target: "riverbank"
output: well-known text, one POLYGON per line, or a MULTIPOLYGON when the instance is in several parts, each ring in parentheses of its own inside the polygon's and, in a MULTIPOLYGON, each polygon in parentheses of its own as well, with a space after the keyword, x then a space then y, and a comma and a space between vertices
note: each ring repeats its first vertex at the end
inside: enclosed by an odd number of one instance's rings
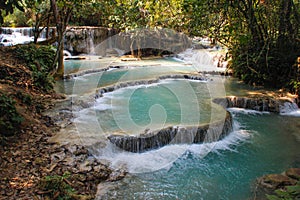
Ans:
MULTIPOLYGON (((1 194, 1 198, 6 199, 54 199, 61 195, 68 195, 75 199, 90 199, 94 198, 99 183, 113 181, 122 179, 127 172, 121 171, 114 171, 104 164, 92 156, 87 148, 80 145, 78 133, 71 135, 66 134, 66 129, 62 129, 60 133, 56 132, 61 128, 55 125, 57 121, 63 120, 67 120, 68 113, 72 119, 72 107, 76 107, 78 103, 81 108, 91 107, 86 102, 76 101, 68 102, 69 107, 63 107, 68 109, 62 109, 54 112, 58 114, 53 118, 45 116, 45 112, 55 107, 58 102, 64 103, 64 95, 58 95, 53 92, 44 92, 39 90, 31 81, 30 72, 26 68, 25 63, 20 61, 9 52, 1 51, 3 55, 1 58, 1 70, 9 75, 1 82, 1 91, 15 100, 17 109, 24 119, 19 133, 13 136, 2 139, 1 154, 1 194), (65 137, 68 141, 60 145, 49 138, 55 136, 61 139, 65 137), (74 136, 77 140, 72 144, 70 141, 74 136), (52 185, 60 185, 54 189, 52 185), (77 192, 72 193, 71 187, 77 192)), ((264 120, 277 120, 272 116, 260 116, 264 118, 258 121, 263 124, 254 127, 261 127, 270 123, 270 121, 264 122, 264 120)), ((262 96, 274 96, 279 97, 284 95, 266 92, 266 94, 254 94, 257 98, 258 105, 262 96)), ((141 74, 149 74, 152 67, 157 72, 164 64, 158 66, 154 65, 147 67, 147 73, 138 73, 141 74)), ((215 174, 205 174, 203 170, 196 170, 202 172, 198 180, 204 180, 206 177, 215 176, 215 174)), ((233 102, 241 103, 241 105, 248 105, 243 103, 246 98, 242 98, 240 102, 238 99, 229 99, 233 102)), ((140 154, 133 154, 125 158, 131 161, 140 154)), ((278 134, 278 141, 282 141, 281 137, 287 133, 283 131, 278 134)), ((259 146, 253 149, 263 148, 269 140, 264 140, 259 143, 264 144, 263 147, 259 146)), ((219 158, 222 162, 226 164, 229 161, 225 155, 223 159, 219 158)), ((198 160, 192 158, 191 162, 197 166, 198 160)), ((207 167, 214 167, 214 162, 208 162, 207 167)), ((252 175, 251 181, 263 172, 252 175)), ((84 128, 84 136, 88 137, 85 123, 84 128)), ((249 148, 245 148, 241 145, 247 156, 249 148)), ((172 171, 165 173, 165 176, 172 176, 172 171)), ((187 171, 181 170, 184 176, 189 174, 187 171)), ((250 158, 256 158, 250 156, 249 163, 256 163, 250 158)), ((275 142, 273 130, 271 135, 268 138, 272 137, 275 142)), ((239 137, 244 138, 247 134, 240 134, 239 137)), ((117 189, 112 189, 112 193, 118 193, 117 189)), ((263 160, 268 159, 274 156, 266 156, 263 160)), ((229 154, 230 152, 224 150, 224 154, 229 154)), ((119 158, 109 157, 115 161, 119 158)), ((261 169, 254 167, 252 171, 261 169)), ((165 187, 165 182, 162 183, 161 187, 165 187)), ((277 168, 287 168, 281 165, 277 168)), ((170 179, 172 184, 177 182, 170 179)), ((249 187, 244 183, 243 188, 249 187)), ((125 186, 127 191, 132 189, 125 186)), ((249 159, 248 156, 240 160, 249 159)), ((211 83, 216 83, 216 80, 212 80, 211 83)), ((284 152, 293 152, 288 149, 284 152)), ((244 154, 234 155, 232 156, 241 156, 244 154)), ((147 163, 149 163, 149 159, 145 158, 147 163)), ((229 164, 224 169, 231 167, 229 164)), ((240 169, 238 164, 235 169, 240 169)), ((217 168, 211 171, 221 170, 217 168)), ((205 184, 205 182, 201 182, 198 184, 205 184)), ((137 70, 144 69, 137 67, 137 70)), ((284 145, 285 148, 291 145, 284 145)), ((273 166, 269 166, 265 169, 268 169, 273 166)), ((154 186, 145 188, 151 189, 154 186)), ((279 119, 277 123, 282 123, 279 119)), ((229 163, 234 163, 231 159, 229 163)), ((244 172, 240 174, 246 174, 246 170, 244 172)), ((195 188, 196 192, 200 188, 195 188)), ((115 70, 116 74, 120 71, 115 70)), ((223 192, 219 190, 220 195, 223 192)))
MULTIPOLYGON (((57 101, 63 101, 66 96, 57 94, 52 90, 46 91, 36 85, 33 80, 33 72, 28 67, 26 62, 15 54, 15 47, 4 47, 0 49, 0 69, 1 73, 0 90, 1 100, 5 101, 10 106, 8 111, 5 103, 1 105, 1 112, 5 112, 4 116, 14 111, 14 116, 18 116, 20 124, 17 124, 11 132, 7 132, 8 127, 1 125, 0 145, 0 199, 54 199, 65 196, 72 197, 72 199, 93 199, 96 192, 97 184, 104 180, 113 181, 123 177, 126 172, 116 172, 112 170, 107 166, 99 162, 91 156, 85 147, 78 145, 61 145, 49 141, 48 139, 56 134, 60 128, 56 126, 51 118, 43 114, 47 110, 52 109, 57 101)), ((14 120, 11 118, 4 118, 1 116, 1 123, 14 120)))

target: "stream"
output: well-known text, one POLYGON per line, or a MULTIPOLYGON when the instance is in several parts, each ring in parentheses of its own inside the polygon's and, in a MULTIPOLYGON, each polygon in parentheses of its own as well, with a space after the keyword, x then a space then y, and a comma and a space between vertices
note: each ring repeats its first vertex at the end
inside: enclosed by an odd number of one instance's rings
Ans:
MULTIPOLYGON (((299 111, 295 110, 284 115, 240 109, 228 109, 233 117, 233 131, 223 139, 201 144, 171 144, 161 148, 141 153, 132 153, 121 150, 108 141, 107 137, 112 134, 125 135, 136 135, 149 131, 156 130, 169 126, 188 126, 209 123, 224 117, 224 108, 211 102, 213 98, 229 95, 243 96, 251 92, 261 90, 247 86, 230 77, 222 77, 217 75, 201 74, 204 80, 192 80, 168 78, 162 79, 158 77, 169 75, 188 74, 199 75, 200 69, 192 64, 173 58, 164 58, 151 60, 130 62, 122 62, 116 58, 104 58, 90 57, 85 60, 65 60, 65 73, 73 75, 71 79, 56 83, 56 90, 69 96, 74 105, 72 111, 74 115, 74 127, 61 130, 69 135, 77 134, 83 145, 92 146, 94 157, 108 163, 115 169, 125 169, 130 173, 123 180, 99 185, 97 199, 202 199, 206 200, 223 199, 251 199, 255 186, 255 180, 262 175, 272 173, 279 173, 291 167, 300 167, 300 128, 299 111), (114 90, 101 94, 99 90, 113 85, 114 90), (76 106, 76 102, 85 102, 85 106, 79 110, 76 106), (130 85, 122 88, 115 87, 121 83, 130 85), (157 80, 146 84, 141 80, 157 80)), ((212 66, 212 70, 223 70, 212 66)), ((67 136, 63 142, 69 141, 67 136)))

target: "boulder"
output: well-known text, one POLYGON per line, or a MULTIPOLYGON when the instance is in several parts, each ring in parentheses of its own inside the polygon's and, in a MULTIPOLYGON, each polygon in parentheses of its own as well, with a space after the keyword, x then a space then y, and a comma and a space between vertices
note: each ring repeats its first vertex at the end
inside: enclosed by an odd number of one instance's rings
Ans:
POLYGON ((291 168, 285 171, 285 175, 289 177, 297 180, 300 181, 300 168, 291 168))
MULTIPOLYGON (((278 193, 276 192, 280 191, 285 192, 283 191, 288 191, 288 187, 290 186, 294 186, 298 184, 299 184, 300 170, 300 168, 292 168, 287 170, 281 174, 271 174, 265 175, 257 179, 257 184, 255 192, 258 198, 259 197, 263 198, 267 195, 275 195, 279 200, 278 193)), ((292 197, 288 199, 294 199, 292 197)), ((297 195, 296 193, 292 195, 297 195)))
POLYGON ((275 190, 281 188, 282 188, 285 186, 295 185, 297 182, 297 181, 287 176, 280 174, 269 174, 264 176, 259 179, 259 184, 263 187, 267 189, 275 190))

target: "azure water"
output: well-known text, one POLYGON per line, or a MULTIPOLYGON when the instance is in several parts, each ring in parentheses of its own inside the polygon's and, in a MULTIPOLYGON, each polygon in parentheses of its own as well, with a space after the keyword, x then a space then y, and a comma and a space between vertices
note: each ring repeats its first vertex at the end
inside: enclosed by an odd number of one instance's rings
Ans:
MULTIPOLYGON (((222 108, 211 103, 213 88, 221 84, 226 88, 226 93, 232 95, 243 95, 252 89, 242 85, 231 79, 209 76, 206 82, 200 81, 178 80, 160 80, 155 83, 147 85, 139 85, 115 90, 93 100, 86 108, 74 112, 76 118, 74 123, 84 125, 78 129, 81 137, 89 137, 95 140, 104 140, 106 145, 102 146, 94 152, 94 156, 101 160, 107 160, 113 168, 124 168, 131 172, 129 176, 118 182, 100 186, 98 199, 244 199, 251 198, 256 178, 267 173, 279 173, 288 168, 300 166, 299 147, 300 129, 298 117, 278 115, 267 113, 257 113, 234 109, 230 110, 234 119, 234 131, 222 140, 207 144, 181 144, 169 145, 159 149, 138 154, 122 151, 104 139, 110 133, 127 134, 135 134, 152 129, 160 128, 162 120, 165 125, 175 125, 179 123, 186 125, 210 122, 216 113, 223 113, 222 108), (199 115, 188 115, 199 109, 199 115), (94 134, 92 138, 90 132, 94 134)), ((73 96, 73 101, 79 98, 89 101, 91 96, 96 94, 99 88, 123 82, 151 79, 155 79, 164 74, 180 74, 195 72, 194 67, 175 60, 162 59, 141 64, 137 67, 132 67, 127 63, 122 67, 93 73, 89 73, 61 83, 60 90, 73 96)), ((76 73, 89 69, 90 64, 95 68, 107 68, 107 61, 97 61, 75 61, 84 66, 76 69, 76 73)), ((72 71, 73 61, 68 61, 67 67, 72 71)))

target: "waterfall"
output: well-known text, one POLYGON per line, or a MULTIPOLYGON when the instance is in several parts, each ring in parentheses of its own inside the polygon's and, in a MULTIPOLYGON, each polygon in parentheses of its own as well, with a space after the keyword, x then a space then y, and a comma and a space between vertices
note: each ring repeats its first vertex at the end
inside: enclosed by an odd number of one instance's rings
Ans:
POLYGON ((91 29, 87 30, 87 40, 88 50, 88 54, 95 55, 95 49, 94 40, 94 36, 95 32, 94 34, 94 29, 91 29))
POLYGON ((113 36, 112 31, 112 29, 108 29, 108 49, 112 49, 113 48, 112 39, 112 34, 113 36))
MULTIPOLYGON (((6 27, 2 27, 1 29, 3 34, 8 37, 10 37, 14 39, 15 43, 20 44, 28 43, 33 41, 34 34, 33 29, 32 27, 20 27, 16 28, 6 27)), ((40 34, 38 40, 41 41, 46 39, 47 38, 46 35, 47 32, 46 27, 40 34)), ((50 35, 54 28, 50 28, 50 29, 49 33, 50 35)))
POLYGON ((300 113, 297 104, 288 99, 278 99, 270 97, 252 97, 254 98, 248 97, 241 97, 229 96, 231 97, 213 99, 213 102, 222 106, 225 108, 233 108, 233 107, 237 108, 250 109, 250 110, 273 112, 275 113, 286 114, 298 112, 300 113))
POLYGON ((280 105, 280 114, 283 115, 299 116, 300 116, 300 110, 297 104, 293 102, 286 102, 282 105, 280 105))
MULTIPOLYGON (((173 75, 168 75, 160 76, 159 78, 155 79, 141 80, 137 81, 123 82, 113 85, 105 87, 100 88, 96 93, 95 99, 96 98, 102 97, 104 93, 107 93, 115 91, 115 90, 127 87, 142 85, 148 85, 152 84, 157 83, 161 80, 168 79, 184 79, 198 81, 207 81, 207 79, 201 76, 197 75, 190 75, 177 74, 173 75)), ((107 68, 103 69, 100 70, 105 71, 109 69, 110 68, 107 68)), ((67 78, 72 78, 72 76, 71 76, 67 78)))
POLYGON ((108 137, 109 141, 121 149, 134 153, 138 153, 160 148, 166 145, 173 144, 190 144, 197 143, 195 144, 204 143, 208 143, 218 141, 222 139, 226 136, 231 132, 233 127, 231 113, 227 112, 225 120, 218 121, 210 124, 195 126, 181 127, 175 126, 164 128, 160 130, 150 132, 146 131, 147 132, 138 136, 115 135, 111 135, 108 137))
POLYGON ((71 57, 72 57, 72 55, 69 51, 65 50, 63 52, 64 56, 71 57))

